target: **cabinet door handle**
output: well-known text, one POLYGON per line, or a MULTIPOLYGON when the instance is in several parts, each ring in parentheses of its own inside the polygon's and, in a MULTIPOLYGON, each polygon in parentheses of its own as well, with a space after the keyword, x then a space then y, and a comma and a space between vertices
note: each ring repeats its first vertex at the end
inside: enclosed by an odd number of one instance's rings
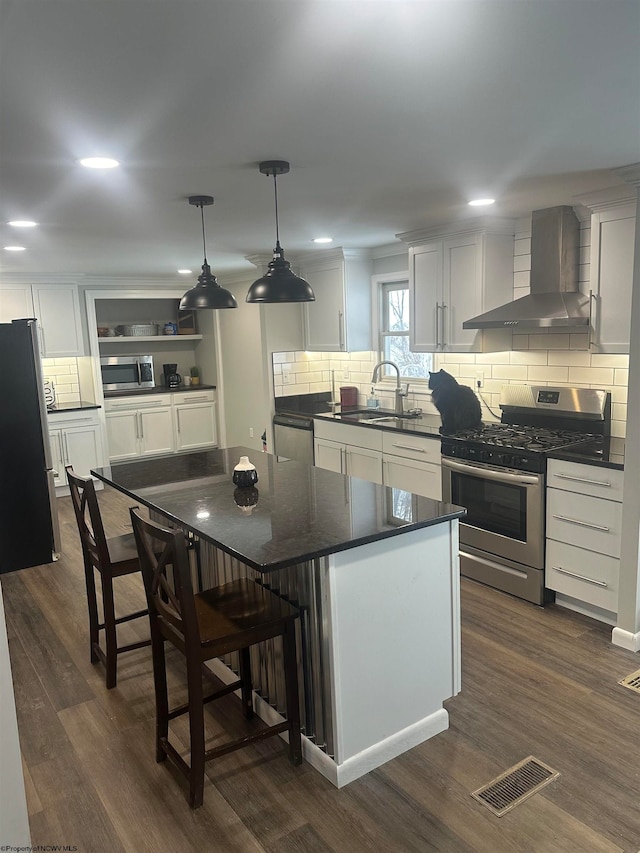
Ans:
POLYGON ((139 422, 138 424, 139 413, 135 412, 135 425, 136 439, 140 439, 139 428, 139 422))
POLYGON ((392 446, 401 449, 409 450, 413 452, 426 453, 426 449, 402 444, 393 443, 392 446))
POLYGON ((445 311, 447 310, 447 306, 443 301, 441 308, 442 313, 441 315, 442 319, 441 324, 441 344, 443 351, 446 345, 445 324, 445 311))
POLYGON ((208 400, 207 395, 200 395, 202 396, 191 397, 183 403, 178 405, 188 405, 192 403, 201 402, 207 402, 208 400))
POLYGON ((440 349, 440 305, 437 301, 436 306, 435 327, 436 349, 440 349))
POLYGON ((66 431, 64 434, 63 432, 64 450, 65 448, 64 458, 67 464, 70 464, 70 462, 68 450, 68 445, 66 431))
POLYGON ((58 433, 57 439, 58 437, 59 451, 59 457, 61 462, 64 468, 65 455, 64 457, 62 438, 62 433, 58 433))
POLYGON ((610 532, 610 528, 606 526, 599 525, 568 517, 557 515, 553 515, 552 517, 558 520, 574 524, 580 526, 605 532, 610 532))
POLYGON ((565 575, 578 579, 599 587, 607 588, 608 584, 604 581, 596 580, 574 572, 568 570, 558 566, 552 566, 553 570, 565 575))
POLYGON ((604 481, 595 481, 587 478, 583 478, 564 473, 558 473, 553 476, 558 479, 562 479, 586 484, 605 487, 610 488, 612 487, 612 483, 604 481))
POLYGON ((178 433, 180 433, 180 411, 178 408, 176 411, 176 428, 178 433))
POLYGON ((140 425, 140 438, 142 439, 144 438, 143 419, 142 415, 143 414, 139 413, 140 425))
POLYGON ((344 323, 344 312, 340 311, 338 313, 339 346, 340 350, 344 350, 345 346, 344 323))

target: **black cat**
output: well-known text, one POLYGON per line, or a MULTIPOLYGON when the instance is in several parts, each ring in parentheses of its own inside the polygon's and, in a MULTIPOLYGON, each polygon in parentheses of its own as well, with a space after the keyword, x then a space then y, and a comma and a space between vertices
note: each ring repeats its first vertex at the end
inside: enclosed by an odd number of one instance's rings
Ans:
POLYGON ((440 414, 442 423, 440 430, 441 434, 451 434, 468 429, 480 429, 482 425, 480 402, 472 389, 467 386, 460 385, 452 375, 441 369, 437 372, 430 372, 429 379, 429 387, 432 391, 432 401, 440 414))

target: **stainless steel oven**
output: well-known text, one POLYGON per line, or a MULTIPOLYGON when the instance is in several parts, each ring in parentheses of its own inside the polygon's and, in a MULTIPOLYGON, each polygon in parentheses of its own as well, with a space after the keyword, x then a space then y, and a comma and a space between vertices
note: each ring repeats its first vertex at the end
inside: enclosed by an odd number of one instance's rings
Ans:
POLYGON ((540 473, 529 473, 496 466, 442 458, 443 500, 467 508, 467 514, 460 525, 460 552, 461 574, 491 585, 536 603, 542 603, 544 586, 544 475, 540 473))
POLYGON ((131 356, 113 356, 100 358, 102 384, 105 391, 126 390, 132 390, 154 387, 154 379, 153 358, 149 355, 133 355, 131 356))
POLYGON ((467 514, 460 524, 460 566, 461 574, 538 604, 552 599, 553 593, 545 590, 544 577, 545 555, 545 483, 546 461, 550 453, 571 448, 592 446, 594 442, 604 441, 610 432, 610 393, 594 389, 562 388, 518 385, 503 387, 499 404, 502 411, 501 423, 484 423, 482 427, 442 436, 442 472, 443 500, 465 507, 467 514))

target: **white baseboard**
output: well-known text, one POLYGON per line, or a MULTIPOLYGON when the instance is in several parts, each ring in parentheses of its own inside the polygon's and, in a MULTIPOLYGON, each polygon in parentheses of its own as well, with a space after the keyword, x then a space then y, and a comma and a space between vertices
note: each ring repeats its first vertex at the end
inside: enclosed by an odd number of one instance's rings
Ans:
POLYGON ((441 708, 418 722, 348 759, 340 765, 335 765, 337 770, 337 782, 333 782, 338 788, 342 787, 359 778, 374 769, 449 728, 449 718, 448 713, 445 709, 441 708))
POLYGON ((617 614, 586 603, 560 593, 556 593, 555 600, 556 605, 582 614, 615 627, 617 620, 617 614))
MULTIPOLYGON (((304 759, 322 775, 335 786, 340 788, 359 778, 374 769, 434 736, 448 729, 449 725, 448 711, 442 708, 403 730, 348 759, 340 765, 303 735, 302 746, 304 759)), ((284 719, 274 708, 254 693, 254 706, 256 714, 267 724, 273 725, 284 719)), ((227 684, 238 678, 221 660, 215 659, 205 663, 221 681, 227 684)), ((288 733, 280 733, 281 738, 288 742, 288 733)))
POLYGON ((618 627, 614 627, 612 633, 612 644, 629 650, 633 652, 637 652, 640 651, 640 632, 633 633, 618 627))

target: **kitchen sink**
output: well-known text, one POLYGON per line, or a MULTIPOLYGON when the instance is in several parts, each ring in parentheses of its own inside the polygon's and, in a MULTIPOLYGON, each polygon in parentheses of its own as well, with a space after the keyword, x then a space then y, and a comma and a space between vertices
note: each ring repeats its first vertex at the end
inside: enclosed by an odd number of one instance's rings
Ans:
POLYGON ((352 417, 358 420, 365 420, 371 422, 377 422, 390 421, 398 419, 410 419, 419 418, 421 415, 417 413, 405 413, 398 415, 388 410, 372 409, 363 409, 340 413, 342 418, 347 418, 352 417))

